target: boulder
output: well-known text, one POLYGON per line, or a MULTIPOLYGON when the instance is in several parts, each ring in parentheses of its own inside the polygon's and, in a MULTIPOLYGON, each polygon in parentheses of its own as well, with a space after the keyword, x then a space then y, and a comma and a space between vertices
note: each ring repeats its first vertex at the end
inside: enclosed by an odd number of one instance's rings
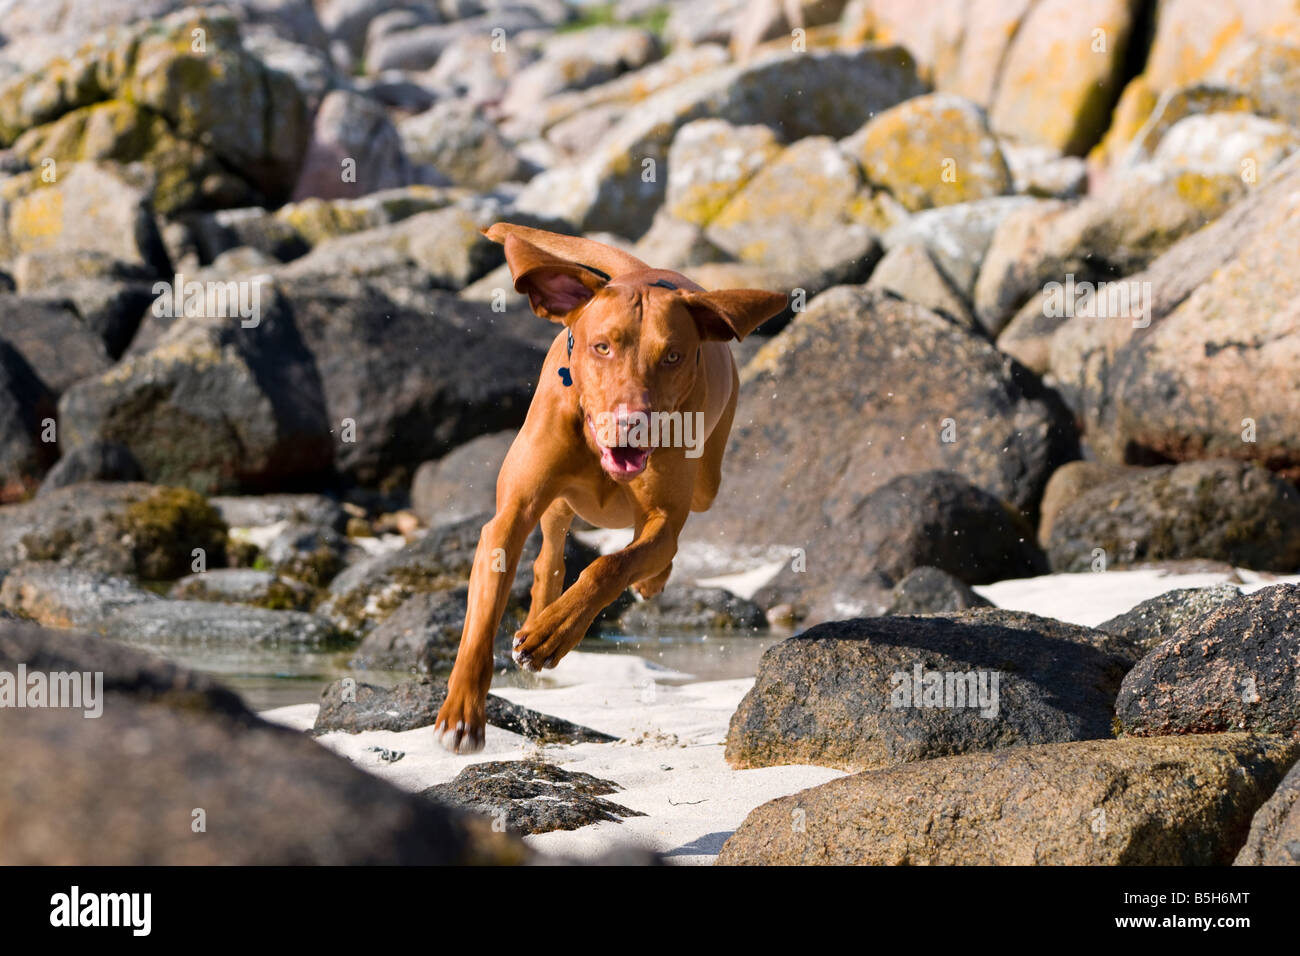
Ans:
POLYGON ((969 306, 940 269, 924 246, 917 244, 897 245, 883 256, 872 271, 866 287, 894 295, 950 319, 965 328, 975 331, 978 326, 969 306))
POLYGON ((191 571, 195 549, 202 552, 209 567, 221 566, 225 558, 227 526, 204 498, 191 490, 138 483, 108 483, 90 482, 52 491, 31 502, 0 507, 0 568, 9 568, 27 561, 54 561, 90 571, 119 575, 135 575, 146 580, 173 579, 191 571))
POLYGON ((563 770, 554 765, 535 761, 490 761, 465 767, 451 781, 425 789, 422 795, 432 801, 494 818, 511 831, 528 834, 577 829, 599 822, 621 822, 621 818, 646 815, 601 798, 621 790, 618 785, 583 772, 563 770))
POLYGON ((662 630, 757 632, 767 630, 768 622, 763 610, 757 604, 721 588, 670 586, 653 598, 632 604, 618 618, 619 629, 639 633, 656 633, 662 630))
POLYGON ((659 168, 667 163, 672 138, 685 123, 704 117, 720 118, 736 125, 763 124, 772 127, 787 143, 811 135, 846 136, 874 114, 923 91, 910 56, 899 47, 867 47, 855 50, 777 54, 700 74, 652 95, 620 119, 582 163, 550 170, 534 178, 518 199, 522 210, 572 221, 584 230, 608 230, 633 238, 645 232, 664 196, 667 178, 659 168))
POLYGON ((338 636, 332 622, 318 615, 292 610, 280 610, 203 600, 160 600, 128 604, 85 625, 88 630, 110 639, 155 648, 199 643, 209 646, 245 648, 260 645, 318 646, 329 643, 338 636))
POLYGON ((1275 585, 1225 602, 1204 614, 1190 618, 1142 658, 1125 679, 1116 702, 1116 726, 1125 734, 1143 737, 1238 730, 1295 735, 1300 728, 1300 699, 1295 692, 1300 676, 1300 585, 1275 585))
POLYGON ((674 137, 668 153, 668 178, 664 209, 671 218, 704 227, 722 211, 732 197, 769 161, 782 151, 772 128, 762 125, 736 126, 719 119, 702 119, 685 124, 674 137))
MULTIPOLYGON (((355 734, 375 730, 398 732, 432 726, 446 694, 446 682, 438 680, 405 681, 386 689, 343 678, 332 683, 321 694, 321 704, 312 733, 316 735, 337 731, 355 734)), ((617 739, 607 734, 513 704, 491 693, 487 698, 487 724, 510 731, 542 744, 608 743, 617 739)))
POLYGON ((1058 512, 1052 523, 1046 549, 1053 569, 1061 572, 1089 570, 1099 548, 1105 552, 1107 566, 1190 558, 1219 560, 1243 567, 1291 572, 1300 567, 1300 493, 1290 484, 1251 463, 1228 460, 1211 460, 1133 470, 1082 493, 1058 512))
POLYGON ((115 360, 120 357, 130 343, 144 315, 157 296, 149 282, 90 277, 74 279, 41 288, 40 293, 51 301, 66 302, 80 319, 83 325, 101 339, 109 357, 115 360))
POLYGON ((887 613, 898 615, 910 615, 954 612, 976 607, 988 607, 993 605, 959 579, 940 569, 927 566, 921 566, 906 574, 893 588, 893 601, 887 613))
POLYGON ((18 350, 48 388, 56 395, 79 380, 101 374, 111 363, 102 338, 84 324, 70 303, 0 293, 0 337, 18 350))
POLYGON ((307 611, 313 596, 311 589, 301 582, 280 577, 271 572, 247 568, 211 569, 210 571, 185 576, 174 583, 168 593, 168 597, 176 601, 240 604, 245 604, 272 610, 307 611))
POLYGON ((1225 583, 1201 588, 1175 589, 1142 602, 1125 612, 1097 625, 1096 629, 1112 635, 1133 648, 1133 654, 1140 658, 1153 650, 1166 639, 1196 619, 1237 598, 1240 594, 1239 588, 1225 583))
POLYGON ((985 114, 976 104, 951 94, 939 93, 915 97, 877 115, 843 143, 844 149, 858 160, 872 184, 886 189, 909 211, 984 199, 1008 193, 1012 184, 1010 173, 997 141, 989 130, 985 114))
POLYGON ((124 606, 160 601, 156 594, 140 587, 127 578, 44 561, 18 564, 6 573, 0 586, 0 606, 20 616, 52 628, 87 628, 124 606))
POLYGON ((1002 221, 1015 211, 1038 204, 1039 200, 1024 196, 1002 196, 993 198, 923 210, 891 226, 882 236, 884 247, 891 251, 901 246, 920 245, 926 249, 955 288, 967 302, 973 301, 975 288, 980 269, 994 235, 1002 221))
POLYGON ((751 813, 723 847, 717 864, 964 865, 1226 865, 1246 838, 1251 818, 1300 752, 1300 744, 1280 737, 1235 733, 1157 739, 1096 740, 1011 748, 991 753, 946 757, 882 771, 855 774, 763 805, 751 813))
POLYGON ((1252 822, 1247 840, 1233 863, 1238 866, 1291 866, 1300 865, 1300 809, 1296 806, 1300 791, 1300 763, 1291 769, 1272 795, 1257 812, 1252 822))
POLYGON ((0 338, 0 503, 21 500, 33 492, 56 456, 55 444, 42 441, 40 436, 47 423, 54 421, 55 397, 19 352, 0 338))
MULTIPOLYGON (((1050 394, 985 340, 922 308, 859 289, 841 288, 822 294, 746 366, 720 494, 711 511, 693 518, 687 537, 727 548, 756 543, 801 546, 813 558, 829 535, 844 533, 864 498, 899 476, 934 470, 952 471, 988 496, 1031 514, 1050 474, 1061 461, 1074 457, 1072 427, 1050 394), (765 516, 759 533, 752 519, 757 512, 765 516)), ((934 564, 977 584, 981 573, 924 559, 900 568, 900 575, 920 564, 934 564)), ((1011 564, 984 570, 1004 576, 1009 567, 1025 566, 1012 556, 1011 564)), ((988 549, 996 552, 1008 538, 1000 537, 988 549)), ((1007 515, 1004 526, 1011 533, 1015 522, 1007 515)), ((1032 539, 1027 535, 1024 547, 1032 555, 1032 539)), ((982 521, 991 513, 981 503, 982 521)))
MULTIPOLYGON (((467 588, 458 587, 443 591, 413 593, 367 634, 350 662, 353 668, 399 670, 423 674, 449 671, 457 656, 467 610, 467 588)), ((523 622, 523 611, 516 601, 507 608, 495 638, 500 666, 505 667, 509 664, 511 636, 523 622)))
POLYGON ((864 281, 880 254, 870 223, 872 211, 870 196, 855 162, 828 137, 812 135, 797 142, 769 161, 750 178, 709 222, 705 234, 709 241, 740 261, 798 272, 830 271, 842 282, 864 281))
POLYGON ((546 99, 564 91, 585 89, 606 83, 630 71, 637 71, 659 58, 662 52, 661 45, 655 33, 637 27, 608 25, 591 27, 579 31, 556 33, 541 44, 539 59, 522 68, 512 79, 501 104, 501 111, 509 117, 537 110, 546 99))
POLYGON ((92 441, 69 450, 48 472, 37 491, 38 496, 63 487, 88 481, 141 481, 143 477, 140 467, 128 448, 120 443, 92 441))
POLYGON ((472 515, 494 512, 496 507, 496 482, 500 467, 518 431, 512 429, 479 436, 457 447, 439 459, 422 463, 415 471, 411 489, 411 508, 424 523, 433 526, 459 520, 472 515))
POLYGON ((1081 5, 1065 0, 1044 0, 1031 6, 1016 28, 1000 66, 996 92, 990 110, 991 123, 1000 136, 1053 146, 1071 155, 1083 155, 1098 140, 1108 125, 1110 110, 1124 82, 1127 49, 1141 6, 1133 0, 1103 0, 1097 4, 1081 5))
POLYGON ((734 769, 808 763, 850 770, 869 770, 951 755, 1036 744, 1111 737, 1112 704, 1127 662, 1103 650, 1104 637, 1084 628, 1017 612, 984 609, 935 616, 870 618, 822 624, 769 648, 762 657, 755 683, 730 719, 725 758, 734 769))
POLYGON ((1267 119, 1248 113, 1219 112, 1185 117, 1170 127, 1156 146, 1153 156, 1155 163, 1178 168, 1196 169, 1210 173, 1248 177, 1248 184, 1262 180, 1287 156, 1300 146, 1300 131, 1282 122, 1267 119))
POLYGON ((46 182, 40 169, 8 178, 0 186, 0 261, 28 254, 98 256, 107 262, 100 270, 125 269, 146 278, 167 273, 168 264, 149 201, 149 180, 139 169, 127 169, 112 163, 70 163, 59 168, 56 181, 46 182))
POLYGON ((498 9, 480 16, 473 16, 447 23, 432 23, 377 35, 366 44, 365 61, 367 71, 374 72, 395 69, 410 71, 426 70, 437 65, 445 52, 477 37, 511 37, 523 31, 546 26, 535 9, 522 6, 512 6, 498 9), (501 30, 502 34, 494 34, 493 30, 501 30))
POLYGON ((358 231, 353 229, 322 239, 311 252, 278 271, 286 280, 309 279, 316 283, 323 279, 365 281, 381 286, 392 295, 405 289, 429 287, 459 290, 504 262, 502 248, 481 235, 481 228, 508 215, 500 204, 490 200, 485 204, 437 208, 407 216, 400 221, 358 231))
MULTIPOLYGON (((292 76, 269 67, 241 43, 241 24, 226 10, 185 9, 160 19, 105 34, 67 59, 56 59, 9 85, 0 97, 0 144, 14 146, 37 167, 47 157, 60 165, 81 160, 109 159, 124 163, 142 162, 152 173, 148 193, 160 211, 174 212, 182 209, 283 201, 291 190, 309 131, 308 105, 292 76)), ((119 215, 105 236, 120 234, 132 221, 119 215)), ((101 211, 105 226, 111 226, 110 209, 101 211)))
POLYGON ((347 513, 335 498, 317 494, 271 494, 256 496, 214 496, 208 500, 231 528, 245 528, 264 527, 282 522, 314 526, 341 531, 346 526, 347 513))
POLYGON ((1037 540, 1044 549, 1048 547, 1056 518, 1062 511, 1089 490, 1130 473, 1127 467, 1091 461, 1078 460, 1067 462, 1053 472, 1045 487, 1039 507, 1040 517, 1037 540))
MULTIPOLYGON (((65 449, 92 443, 116 443, 128 449, 147 480, 187 486, 206 493, 267 490, 285 482, 315 480, 330 466, 331 450, 327 404, 316 359, 307 348, 285 298, 271 284, 250 280, 223 286, 228 311, 237 299, 250 306, 248 318, 225 316, 208 289, 208 304, 196 310, 205 314, 180 316, 149 351, 129 355, 107 372, 69 387, 60 400, 59 415, 65 449)), ((160 297, 162 307, 171 304, 171 294, 160 297)))
POLYGON ((1085 431, 1088 444, 1101 460, 1142 464, 1215 457, 1241 457, 1292 477, 1300 473, 1300 447, 1292 437, 1300 434, 1288 355, 1297 334, 1292 307, 1296 281, 1284 251, 1300 240, 1300 222, 1294 214, 1300 190, 1300 157, 1292 156, 1219 219, 1175 244, 1129 283, 1150 291, 1149 326, 1143 329, 1109 316, 1075 315, 1052 339, 1051 375, 1085 431))
POLYGON ((433 294, 424 299, 433 309, 398 305, 373 287, 349 281, 301 278, 284 284, 295 324, 318 376, 334 441, 334 461, 336 470, 362 484, 376 484, 389 477, 406 481, 420 463, 443 454, 479 435, 519 426, 523 422, 544 357, 544 351, 493 333, 490 307, 466 302, 448 294, 433 294))
POLYGON ((1070 205, 1048 201, 1012 214, 1001 223, 986 254, 975 289, 975 310, 982 324, 991 335, 998 335, 1018 309, 1036 295, 1044 299, 1054 293, 1058 299, 1054 312, 1063 320, 1066 316, 1100 314, 1109 322, 1128 320, 1134 323, 1149 321, 1151 304, 1145 300, 1145 287, 1116 279, 1142 270, 1177 240, 1196 231, 1219 215, 1247 189, 1240 177, 1147 164, 1111 181, 1103 191, 1070 205), (1126 295, 1119 299, 1098 294, 1087 300, 1082 282, 1105 282, 1126 295), (1069 291, 1077 289, 1077 298, 1069 298, 1069 291))
POLYGON ((0 861, 9 865, 291 865, 521 863, 534 856, 516 837, 492 832, 489 824, 437 807, 354 767, 301 734, 266 723, 247 710, 236 695, 209 678, 111 642, 45 631, 30 625, 5 623, 0 631, 0 663, 6 670, 100 672, 104 675, 103 715, 90 721, 71 708, 13 710, 7 716, 0 752, 11 770, 0 781, 0 861))
POLYGON ((397 126, 405 154, 415 162, 428 164, 457 185, 480 190, 488 190, 503 182, 527 180, 530 170, 495 126, 463 101, 451 100, 436 105, 428 110, 403 120, 397 126))
POLYGON ((403 149, 402 138, 380 104, 362 95, 346 90, 335 90, 326 95, 315 117, 312 133, 292 197, 295 202, 314 197, 326 199, 355 198, 375 191, 405 186, 415 181, 416 173, 403 149))

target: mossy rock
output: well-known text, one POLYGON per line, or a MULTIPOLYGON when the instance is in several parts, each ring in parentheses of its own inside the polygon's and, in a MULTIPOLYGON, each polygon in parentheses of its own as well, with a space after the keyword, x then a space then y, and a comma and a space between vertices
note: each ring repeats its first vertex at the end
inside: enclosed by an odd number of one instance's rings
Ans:
POLYGON ((677 133, 669 152, 669 167, 666 203, 669 214, 675 218, 701 226, 707 225, 764 164, 782 151, 775 134, 769 127, 758 125, 737 127, 720 120, 707 119, 687 124, 677 133))
POLYGON ((195 549, 203 550, 208 567, 225 564, 225 551, 228 529, 217 510, 210 505, 205 497, 189 489, 164 487, 156 490, 149 496, 128 506, 122 518, 123 532, 130 537, 140 575, 146 579, 163 580, 177 577, 190 572, 195 549))
POLYGON ((885 188, 909 211, 972 201, 1008 193, 1013 180, 997 142, 989 130, 984 112, 974 103, 949 94, 933 94, 912 99, 877 116, 844 143, 847 151, 858 159, 872 184, 885 188))

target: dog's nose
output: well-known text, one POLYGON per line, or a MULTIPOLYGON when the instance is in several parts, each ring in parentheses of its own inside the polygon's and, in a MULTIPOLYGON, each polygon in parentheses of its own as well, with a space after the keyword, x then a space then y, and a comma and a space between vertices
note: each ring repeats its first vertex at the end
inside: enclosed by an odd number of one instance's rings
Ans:
POLYGON ((648 436, 648 430, 651 419, 651 413, 648 407, 620 404, 614 413, 614 419, 624 444, 637 446, 644 443, 648 436))

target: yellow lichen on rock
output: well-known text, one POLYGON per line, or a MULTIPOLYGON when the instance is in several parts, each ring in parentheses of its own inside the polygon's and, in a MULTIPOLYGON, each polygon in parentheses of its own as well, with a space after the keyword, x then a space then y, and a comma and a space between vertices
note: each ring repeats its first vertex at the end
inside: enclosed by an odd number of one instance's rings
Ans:
POLYGON ((878 115, 844 143, 845 149, 859 160, 870 182, 889 191, 897 201, 910 211, 982 199, 1008 192, 1012 181, 997 141, 989 132, 983 112, 974 104, 950 94, 934 94, 915 98, 878 115))

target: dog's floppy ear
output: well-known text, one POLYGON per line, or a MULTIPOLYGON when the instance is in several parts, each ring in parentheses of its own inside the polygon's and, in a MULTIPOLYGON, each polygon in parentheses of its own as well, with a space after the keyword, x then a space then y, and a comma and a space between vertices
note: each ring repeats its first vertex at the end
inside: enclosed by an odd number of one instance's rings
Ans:
POLYGON ((750 289, 707 292, 685 292, 682 297, 695 319, 702 338, 709 340, 743 339, 766 320, 780 313, 787 307, 786 294, 750 289))
POLYGON ((503 243, 507 262, 513 277, 516 291, 526 294, 534 312, 541 317, 563 323, 609 281, 609 275, 593 267, 558 257, 539 248, 516 234, 506 234, 503 243))

